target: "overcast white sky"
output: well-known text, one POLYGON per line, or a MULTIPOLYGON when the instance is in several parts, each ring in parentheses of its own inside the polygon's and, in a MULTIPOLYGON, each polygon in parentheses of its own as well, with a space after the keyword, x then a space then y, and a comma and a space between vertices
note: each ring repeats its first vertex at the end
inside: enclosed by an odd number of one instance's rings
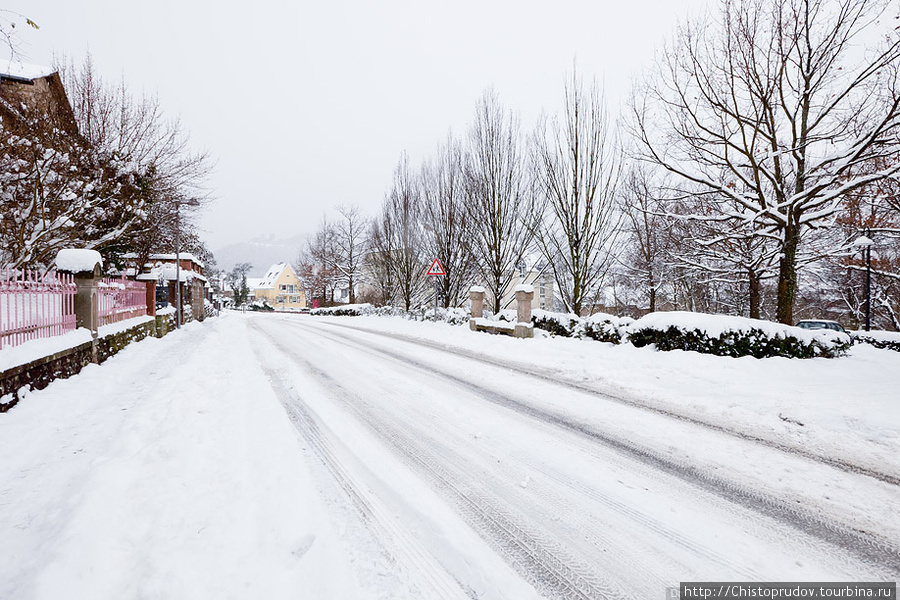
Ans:
POLYGON ((613 111, 629 89, 632 76, 651 63, 654 51, 682 17, 700 10, 715 0, 553 0, 459 0, 438 3, 425 0, 323 0, 319 2, 263 0, 254 2, 170 0, 0 0, 0 5, 36 20, 41 30, 23 33, 25 61, 49 65, 54 53, 67 54, 79 62, 90 49, 97 69, 111 81, 123 76, 134 91, 157 92, 168 114, 181 117, 196 148, 209 150, 218 165, 211 181, 216 199, 200 222, 212 250, 261 235, 284 237, 312 231, 323 214, 339 204, 358 203, 370 216, 378 210, 400 153, 407 150, 414 165, 429 154, 450 130, 463 134, 481 92, 492 86, 506 105, 519 112, 528 130, 541 110, 555 111, 561 100, 563 82, 575 59, 581 75, 602 79, 613 111))

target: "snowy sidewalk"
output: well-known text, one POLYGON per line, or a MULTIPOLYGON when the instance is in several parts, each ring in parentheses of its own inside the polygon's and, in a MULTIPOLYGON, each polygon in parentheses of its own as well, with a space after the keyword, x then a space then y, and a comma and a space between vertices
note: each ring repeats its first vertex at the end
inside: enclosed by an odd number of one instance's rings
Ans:
POLYGON ((32 394, 0 421, 0 598, 336 598, 361 597, 310 478, 297 438, 249 348, 243 324, 224 318, 186 326, 180 333, 136 343, 101 367, 89 366, 79 375, 32 394))

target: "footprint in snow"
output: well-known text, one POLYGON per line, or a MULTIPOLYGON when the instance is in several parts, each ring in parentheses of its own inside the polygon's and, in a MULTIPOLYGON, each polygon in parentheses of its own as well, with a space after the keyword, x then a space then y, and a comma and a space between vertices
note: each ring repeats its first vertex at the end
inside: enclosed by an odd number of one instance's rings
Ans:
POLYGON ((299 544, 295 550, 293 551, 293 555, 298 558, 302 558, 310 549, 315 541, 316 536, 311 534, 305 536, 301 539, 299 544))

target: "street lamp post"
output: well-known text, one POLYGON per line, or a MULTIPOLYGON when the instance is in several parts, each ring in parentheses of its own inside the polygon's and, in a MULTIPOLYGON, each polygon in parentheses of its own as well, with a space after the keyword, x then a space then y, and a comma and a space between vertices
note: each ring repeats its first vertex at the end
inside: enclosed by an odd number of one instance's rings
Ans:
POLYGON ((175 244, 176 278, 176 328, 180 330, 182 323, 182 301, 180 272, 180 208, 182 204, 190 206, 198 206, 199 202, 195 199, 179 200, 174 200, 176 208, 175 223, 175 244))
POLYGON ((871 308, 871 249, 874 243, 870 236, 870 229, 867 227, 863 236, 859 237, 853 244, 862 249, 865 256, 866 264, 866 296, 865 305, 866 309, 865 324, 865 330, 870 332, 871 308))

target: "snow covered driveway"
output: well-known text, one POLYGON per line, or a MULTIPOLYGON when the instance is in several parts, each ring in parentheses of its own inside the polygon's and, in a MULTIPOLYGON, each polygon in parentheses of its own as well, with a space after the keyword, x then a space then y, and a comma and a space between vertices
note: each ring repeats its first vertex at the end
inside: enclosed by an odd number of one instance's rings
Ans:
MULTIPOLYGON (((878 424, 865 427, 861 436, 822 417, 810 444, 790 432, 767 429, 753 406, 731 420, 688 403, 663 407, 664 398, 610 399, 562 369, 552 369, 556 355, 539 360, 526 354, 540 348, 571 355, 570 340, 512 340, 393 320, 324 319, 290 315, 230 315, 131 347, 105 365, 32 395, 0 420, 0 592, 1 598, 257 598, 659 598, 682 580, 893 581, 900 576, 898 467, 890 445, 867 441, 878 424), (831 433, 846 433, 848 453, 831 433), (746 424, 752 440, 734 434, 746 424), (418 341, 409 332, 426 331, 418 341)), ((892 361, 890 354, 845 360, 892 361)), ((713 376, 708 370, 692 374, 696 381, 713 376)), ((586 348, 606 345, 574 341, 586 348)))

